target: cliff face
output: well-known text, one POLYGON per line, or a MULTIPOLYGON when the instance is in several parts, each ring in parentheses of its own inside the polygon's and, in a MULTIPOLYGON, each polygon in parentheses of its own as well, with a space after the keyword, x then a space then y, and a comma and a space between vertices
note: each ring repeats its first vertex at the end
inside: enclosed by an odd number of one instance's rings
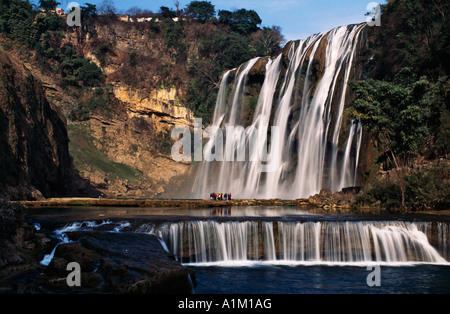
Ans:
MULTIPOLYGON (((145 36, 146 31, 132 25, 117 23, 113 25, 96 25, 96 37, 77 40, 77 33, 69 30, 60 46, 70 43, 76 48, 79 54, 89 58, 100 67, 106 75, 105 82, 99 87, 87 88, 83 90, 64 85, 62 78, 37 62, 31 50, 26 58, 18 49, 10 49, 2 54, 2 62, 5 66, 2 75, 2 100, 3 115, 1 116, 5 147, 4 151, 13 151, 4 154, 3 158, 12 160, 2 164, 7 178, 4 182, 5 195, 12 195, 13 199, 35 198, 45 196, 98 195, 102 194, 112 197, 153 197, 165 192, 172 177, 182 176, 190 170, 190 164, 174 162, 170 157, 171 140, 170 133, 174 126, 193 127, 193 112, 183 105, 184 93, 182 86, 167 86, 160 82, 158 64, 173 64, 161 38, 150 39, 145 36), (92 100, 102 100, 102 111, 83 107, 92 100), (129 65, 129 58, 133 54, 148 62, 129 65), (106 46, 108 51, 102 55, 99 51, 106 46), (27 77, 31 85, 17 83, 26 82, 27 77), (14 105, 19 98, 20 108, 14 105), (28 157, 42 156, 43 160, 28 157), (72 178, 74 172, 80 177, 72 178), (14 66, 10 60, 17 60, 14 66), (96 94, 100 89, 102 96, 96 94), (37 155, 36 149, 42 150, 37 155), (18 175, 14 171, 22 173, 18 175)), ((15 46, 10 40, 0 37, 0 42, 6 46, 15 46)), ((187 71, 179 69, 179 74, 187 71)))
POLYGON ((170 188, 169 181, 176 177, 182 177, 190 171, 190 163, 181 163, 173 161, 170 156, 172 143, 170 134, 173 127, 182 125, 193 129, 194 113, 183 104, 185 85, 166 85, 162 82, 161 73, 165 72, 158 67, 170 66, 181 75, 187 71, 183 68, 177 68, 160 37, 148 38, 148 32, 138 27, 122 23, 116 23, 112 25, 96 25, 97 38, 83 43, 83 53, 91 58, 106 74, 105 80, 110 87, 110 94, 120 105, 120 110, 112 109, 110 114, 93 114, 85 121, 69 121, 70 150, 80 174, 106 195, 112 197, 152 197, 159 196, 170 188), (89 142, 88 148, 78 145, 84 141, 89 142), (108 47, 102 50, 98 47, 108 47))
POLYGON ((155 120, 158 132, 166 129, 167 125, 193 127, 194 117, 192 111, 188 109, 180 102, 178 94, 180 93, 177 89, 173 88, 151 90, 150 92, 140 91, 134 90, 132 86, 126 86, 118 84, 114 87, 114 96, 127 105, 127 114, 132 117, 147 116, 155 120))
MULTIPOLYGON (((77 190, 76 184, 84 182, 77 177, 72 166, 68 148, 69 141, 66 130, 64 118, 51 107, 41 84, 31 73, 15 60, 0 50, 0 183, 0 193, 1 197, 14 200, 21 199, 35 199, 43 196, 47 197, 62 195, 78 195, 84 189, 77 190)), ((88 183, 84 187, 88 191, 88 183)))

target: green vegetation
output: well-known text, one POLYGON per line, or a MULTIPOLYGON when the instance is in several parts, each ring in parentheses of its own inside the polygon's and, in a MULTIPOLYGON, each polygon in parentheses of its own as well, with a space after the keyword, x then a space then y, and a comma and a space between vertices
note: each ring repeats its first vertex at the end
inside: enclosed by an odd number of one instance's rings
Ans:
POLYGON ((176 22, 170 18, 164 20, 161 24, 164 38, 167 46, 169 49, 172 48, 174 49, 176 54, 175 61, 185 63, 187 59, 187 43, 182 39, 186 38, 183 24, 176 22))
POLYGON ((96 139, 92 137, 84 127, 80 125, 68 125, 68 131, 70 139, 69 148, 70 153, 74 160, 74 163, 78 169, 86 170, 86 165, 89 165, 90 169, 99 171, 106 174, 112 178, 117 178, 133 182, 142 178, 142 174, 136 170, 124 164, 111 161, 102 151, 95 146, 96 139))
POLYGON ((450 2, 442 0, 429 1, 417 0, 390 0, 384 7, 377 41, 372 51, 372 61, 368 62, 368 71, 364 74, 368 79, 350 83, 356 95, 353 105, 345 111, 348 116, 362 121, 365 128, 373 136, 378 152, 377 162, 390 174, 387 179, 371 182, 359 199, 360 203, 378 203, 385 207, 417 210, 433 208, 448 208, 449 186, 449 170, 443 166, 426 170, 417 170, 416 166, 425 160, 448 159, 450 143, 450 98, 450 69, 449 65, 450 55, 450 2))
POLYGON ((171 133, 168 131, 164 132, 160 132, 159 136, 158 136, 160 140, 157 145, 157 150, 162 154, 169 155, 171 154, 171 150, 173 145, 173 141, 171 137, 171 133))
POLYGON ((447 210, 450 206, 450 165, 443 163, 433 165, 428 169, 421 169, 413 171, 402 178, 403 182, 399 182, 398 178, 392 179, 382 179, 376 178, 368 185, 363 193, 357 196, 354 204, 355 208, 363 205, 376 206, 390 210, 406 209, 415 211, 428 210, 447 210), (404 194, 401 189, 405 190, 404 194))
POLYGON ((187 7, 187 11, 186 15, 193 18, 198 21, 202 23, 204 23, 209 20, 210 20, 214 17, 216 12, 215 11, 214 5, 210 4, 212 3, 208 1, 193 1, 189 3, 187 7))
MULTIPOLYGON (((159 86, 169 86, 176 87, 184 92, 183 102, 194 111, 195 116, 202 118, 207 124, 211 120, 219 85, 220 77, 225 70, 233 68, 254 57, 279 54, 284 39, 278 26, 258 28, 262 21, 256 11, 243 9, 233 11, 221 10, 217 13, 214 5, 207 1, 191 1, 184 9, 161 6, 157 22, 127 24, 138 29, 143 29, 151 42, 162 40, 165 44, 162 51, 149 53, 138 48, 131 47, 120 70, 111 75, 111 80, 120 81, 139 89, 153 89, 159 86)), ((108 66, 111 59, 122 55, 115 48, 113 35, 100 38, 97 33, 101 26, 109 27, 112 32, 118 21, 111 1, 106 0, 101 3, 99 9, 93 4, 87 3, 81 7, 82 26, 75 28, 67 26, 65 19, 52 11, 58 3, 54 0, 41 0, 38 7, 33 7, 27 0, 1 0, 0 5, 0 32, 22 45, 48 74, 59 77, 62 86, 70 89, 70 93, 82 100, 75 110, 73 117, 89 118, 88 108, 96 109, 104 99, 84 101, 85 88, 104 87, 106 78, 101 68, 83 55, 86 50, 91 50, 102 68, 108 66)), ((129 10, 136 17, 149 12, 134 7, 129 10)))
MULTIPOLYGON (((7 36, 28 48, 36 51, 35 59, 61 75, 65 84, 76 86, 98 86, 104 78, 104 75, 98 67, 88 59, 83 57, 70 43, 63 44, 67 27, 64 18, 51 11, 59 3, 53 0, 40 0, 40 6, 45 12, 43 13, 39 10, 34 8, 28 1, 18 0, 5 0, 0 3, 0 31, 7 36)), ((89 4, 81 9, 84 15, 93 15, 95 11, 95 6, 89 4)))
POLYGON ((240 9, 236 11, 232 12, 226 10, 222 10, 218 13, 220 21, 230 27, 232 31, 237 32, 244 35, 253 33, 258 30, 258 25, 262 23, 262 21, 258 14, 253 10, 240 9))
POLYGON ((47 12, 56 8, 57 5, 60 4, 60 3, 54 0, 39 0, 39 6, 47 12))
POLYGON ((77 91, 78 104, 71 110, 70 119, 74 121, 86 121, 93 115, 104 116, 102 117, 111 118, 121 110, 121 104, 114 95, 110 87, 107 83, 106 85, 93 88, 91 87, 86 87, 77 91))
POLYGON ((371 132, 377 140, 377 146, 379 153, 379 162, 387 163, 387 167, 394 167, 409 166, 420 153, 425 145, 424 140, 431 132, 431 126, 434 122, 433 112, 437 113, 445 105, 442 91, 446 80, 441 80, 435 83, 430 82, 426 77, 417 78, 411 68, 403 68, 396 75, 393 81, 387 81, 371 79, 350 83, 357 95, 354 105, 347 109, 347 114, 362 121, 365 129, 371 132))

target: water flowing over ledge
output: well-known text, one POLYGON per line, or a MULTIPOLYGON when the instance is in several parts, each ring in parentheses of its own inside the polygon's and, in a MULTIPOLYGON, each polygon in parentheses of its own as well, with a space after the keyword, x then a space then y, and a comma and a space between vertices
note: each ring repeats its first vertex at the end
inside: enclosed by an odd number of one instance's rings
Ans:
POLYGON ((354 221, 339 222, 325 221, 320 222, 264 221, 234 221, 220 222, 212 220, 166 223, 158 226, 151 224, 142 225, 137 231, 159 235, 165 243, 169 251, 184 263, 199 265, 234 265, 238 266, 264 264, 303 264, 307 265, 322 264, 366 265, 373 263, 380 263, 390 265, 407 265, 421 263, 450 264, 446 259, 450 254, 448 246, 449 225, 445 223, 378 221, 374 222, 354 221))

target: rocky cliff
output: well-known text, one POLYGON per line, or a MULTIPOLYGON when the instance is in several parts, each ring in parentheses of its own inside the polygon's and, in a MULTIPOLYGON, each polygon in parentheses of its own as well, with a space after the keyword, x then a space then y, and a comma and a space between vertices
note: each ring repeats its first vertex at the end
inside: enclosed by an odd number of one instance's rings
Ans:
MULTIPOLYGON (((170 132, 175 125, 193 127, 194 113, 184 105, 185 93, 183 86, 163 84, 158 65, 173 64, 161 38, 148 39, 146 30, 126 23, 98 24, 94 25, 97 36, 80 39, 78 30, 68 30, 59 46, 73 45, 79 55, 84 55, 101 68, 105 75, 105 81, 97 87, 80 88, 65 84, 64 77, 48 69, 48 65, 56 64, 54 60, 41 60, 35 52, 31 50, 25 53, 18 48, 15 42, 0 36, 0 44, 9 48, 2 51, 2 87, 3 131, 5 149, 3 169, 7 179, 3 183, 4 196, 13 199, 22 199, 54 196, 97 195, 120 197, 155 197, 166 191, 170 180, 189 171, 190 163, 177 163, 170 158, 171 139, 170 132), (132 56, 147 61, 138 65, 129 62, 132 56), (41 160, 29 156, 42 156, 41 160), (13 171, 25 173, 19 176, 13 171), (73 178, 74 173, 80 177, 73 178)), ((186 73, 186 69, 178 69, 178 74, 186 73)))
POLYGON ((73 114, 81 103, 80 99, 74 99, 72 106, 66 101, 58 102, 58 106, 73 108, 65 113, 68 118, 69 149, 74 159, 74 163, 83 178, 88 180, 105 195, 111 197, 129 197, 140 198, 157 197, 170 190, 169 180, 181 177, 190 172, 190 163, 181 163, 173 161, 170 157, 172 141, 170 133, 174 126, 185 126, 193 128, 194 113, 185 104, 186 83, 168 84, 186 75, 186 68, 178 65, 173 59, 173 52, 167 48, 164 38, 149 31, 149 25, 123 23, 115 21, 110 23, 95 23, 95 37, 89 38, 76 46, 104 71, 109 96, 105 111, 90 110, 87 119, 81 119, 73 114))
POLYGON ((68 148, 69 139, 67 134, 65 119, 49 102, 41 82, 26 68, 19 61, 0 50, 0 177, 0 193, 1 197, 14 200, 21 199, 35 199, 43 197, 66 195, 96 195, 95 189, 90 187, 89 183, 79 177, 76 171, 73 167, 68 148))

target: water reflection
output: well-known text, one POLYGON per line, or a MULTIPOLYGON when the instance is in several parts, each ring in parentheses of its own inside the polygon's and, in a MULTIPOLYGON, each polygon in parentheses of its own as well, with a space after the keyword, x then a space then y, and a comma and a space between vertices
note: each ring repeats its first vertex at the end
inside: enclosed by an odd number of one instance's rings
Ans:
POLYGON ((27 210, 27 214, 31 216, 40 216, 44 215, 59 216, 84 217, 122 217, 145 216, 179 216, 202 217, 220 216, 233 217, 280 217, 285 216, 314 215, 319 214, 311 209, 301 209, 294 207, 270 206, 231 206, 229 207, 191 208, 153 208, 109 207, 76 207, 54 208, 32 208, 27 210))
POLYGON ((210 215, 213 216, 231 216, 231 207, 222 207, 220 208, 211 208, 210 211, 210 215))

